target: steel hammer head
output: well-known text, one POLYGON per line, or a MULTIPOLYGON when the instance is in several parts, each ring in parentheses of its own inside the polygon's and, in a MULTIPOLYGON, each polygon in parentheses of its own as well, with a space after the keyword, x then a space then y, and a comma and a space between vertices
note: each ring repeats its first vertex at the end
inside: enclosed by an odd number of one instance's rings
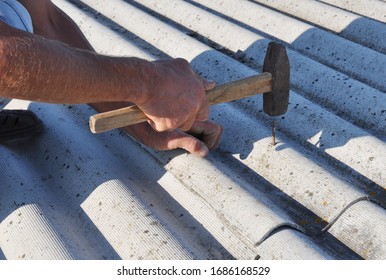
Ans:
POLYGON ((272 88, 271 92, 264 93, 263 98, 263 108, 265 113, 271 116, 277 116, 282 115, 286 113, 288 109, 289 98, 290 84, 290 67, 285 47, 280 44, 274 42, 270 42, 268 46, 267 52, 265 58, 263 68, 263 72, 267 72, 271 73, 272 77, 272 88))

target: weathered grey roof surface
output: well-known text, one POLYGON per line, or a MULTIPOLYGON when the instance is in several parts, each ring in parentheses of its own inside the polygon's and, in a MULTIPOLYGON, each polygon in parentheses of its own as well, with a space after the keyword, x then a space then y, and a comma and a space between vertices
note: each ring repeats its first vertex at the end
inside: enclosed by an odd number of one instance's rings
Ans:
POLYGON ((386 143, 386 2, 377 0, 356 1, 266 0, 255 1, 189 0, 125 0, 53 1, 77 22, 98 52, 114 55, 137 56, 149 59, 183 57, 189 60, 198 72, 219 84, 261 72, 268 41, 278 41, 286 46, 291 65, 291 85, 289 113, 277 120, 277 146, 271 146, 271 120, 262 113, 262 95, 211 107, 211 118, 225 126, 221 146, 205 160, 180 151, 156 152, 143 147, 118 130, 94 136, 88 129, 88 117, 95 112, 85 105, 77 106, 44 104, 15 100, 1 102, 8 108, 28 108, 44 119, 45 129, 42 135, 26 144, 0 145, 0 259, 313 259, 386 259, 386 143))

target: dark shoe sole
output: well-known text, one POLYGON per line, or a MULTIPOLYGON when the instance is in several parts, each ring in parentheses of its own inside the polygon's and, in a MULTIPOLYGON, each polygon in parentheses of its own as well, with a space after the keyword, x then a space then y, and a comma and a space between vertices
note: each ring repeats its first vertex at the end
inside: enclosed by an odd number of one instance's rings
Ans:
POLYGON ((31 137, 36 135, 42 131, 43 127, 43 123, 33 112, 25 110, 0 110, 0 142, 19 140, 31 137))

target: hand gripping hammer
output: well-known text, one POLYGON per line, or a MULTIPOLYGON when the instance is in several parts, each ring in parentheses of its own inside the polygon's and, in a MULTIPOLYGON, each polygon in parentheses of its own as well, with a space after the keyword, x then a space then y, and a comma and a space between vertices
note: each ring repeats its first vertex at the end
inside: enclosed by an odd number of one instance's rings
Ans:
MULTIPOLYGON (((258 94, 263 93, 263 111, 270 116, 277 116, 285 114, 288 108, 290 85, 290 67, 285 47, 275 42, 269 42, 267 52, 264 60, 263 73, 258 75, 252 76, 228 83, 220 85, 206 92, 210 105, 233 101, 258 94)), ((90 130, 94 133, 99 133, 113 129, 128 126, 148 120, 145 114, 135 105, 123 108, 102 113, 96 114, 90 117, 90 130)), ((274 121, 272 130, 274 138, 274 121)))

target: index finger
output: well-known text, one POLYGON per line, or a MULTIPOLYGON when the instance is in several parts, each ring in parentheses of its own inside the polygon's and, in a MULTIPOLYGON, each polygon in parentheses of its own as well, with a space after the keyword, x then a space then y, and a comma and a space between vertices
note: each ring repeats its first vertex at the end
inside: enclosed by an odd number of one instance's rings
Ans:
POLYGON ((211 121, 207 121, 201 122, 202 121, 198 121, 194 123, 192 127, 187 133, 199 139, 204 143, 205 143, 210 150, 217 148, 220 142, 223 130, 223 127, 220 125, 211 121))

